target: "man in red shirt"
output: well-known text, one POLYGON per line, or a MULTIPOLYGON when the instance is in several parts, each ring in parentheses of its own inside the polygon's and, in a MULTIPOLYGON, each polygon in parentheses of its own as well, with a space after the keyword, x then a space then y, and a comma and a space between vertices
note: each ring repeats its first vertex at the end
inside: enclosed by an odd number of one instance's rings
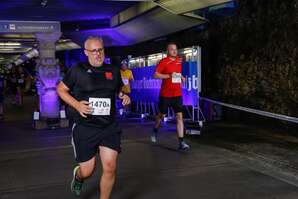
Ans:
POLYGON ((183 116, 182 87, 182 82, 186 80, 182 75, 182 59, 178 55, 177 45, 174 43, 169 43, 167 46, 167 57, 161 60, 158 64, 155 71, 154 78, 162 79, 162 84, 160 92, 159 105, 159 109, 160 113, 156 116, 156 122, 151 136, 151 140, 153 143, 157 142, 157 134, 162 120, 167 113, 168 108, 171 107, 174 109, 176 115, 177 125, 177 129, 179 144, 179 150, 186 150, 191 147, 184 141, 184 131, 183 116))

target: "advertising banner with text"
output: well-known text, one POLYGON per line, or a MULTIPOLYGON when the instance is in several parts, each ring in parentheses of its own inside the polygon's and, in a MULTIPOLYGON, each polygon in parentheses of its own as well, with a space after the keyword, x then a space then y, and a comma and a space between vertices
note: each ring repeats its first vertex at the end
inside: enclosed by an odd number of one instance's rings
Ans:
MULTIPOLYGON (((147 66, 145 67, 135 68, 131 69, 133 73, 135 80, 131 84, 132 94, 131 92, 131 97, 133 101, 154 102, 158 102, 159 95, 161 84, 161 80, 153 78, 156 66, 147 66)), ((186 105, 197 106, 197 91, 199 82, 197 75, 197 62, 183 62, 183 67, 182 74, 186 79, 182 86, 183 100, 183 104, 186 105)))

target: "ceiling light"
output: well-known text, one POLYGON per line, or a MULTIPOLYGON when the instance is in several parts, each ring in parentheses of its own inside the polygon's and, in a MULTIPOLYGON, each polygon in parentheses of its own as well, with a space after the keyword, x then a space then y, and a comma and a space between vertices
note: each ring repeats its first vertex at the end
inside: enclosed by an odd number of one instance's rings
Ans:
POLYGON ((16 49, 12 48, 3 48, 1 49, 0 47, 0 51, 14 51, 16 49))
POLYGON ((20 46, 21 44, 22 43, 16 42, 0 42, 0 46, 20 46))
POLYGON ((41 6, 44 7, 46 7, 48 2, 47 0, 42 0, 41 2, 41 6))

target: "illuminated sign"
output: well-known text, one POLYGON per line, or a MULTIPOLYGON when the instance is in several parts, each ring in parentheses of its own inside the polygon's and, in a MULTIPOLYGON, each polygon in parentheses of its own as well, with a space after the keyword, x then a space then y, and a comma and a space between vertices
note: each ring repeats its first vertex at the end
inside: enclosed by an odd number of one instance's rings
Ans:
MULTIPOLYGON (((132 81, 131 86, 132 91, 131 96, 133 101, 140 101, 147 102, 145 101, 157 102, 159 98, 159 94, 161 86, 161 80, 152 78, 155 71, 155 65, 151 66, 136 68, 131 69, 133 73, 134 77, 134 81, 132 81)), ((197 91, 199 87, 199 80, 197 74, 197 62, 183 62, 182 67, 182 74, 186 79, 182 86, 183 102, 184 105, 188 105, 197 106, 197 91)))

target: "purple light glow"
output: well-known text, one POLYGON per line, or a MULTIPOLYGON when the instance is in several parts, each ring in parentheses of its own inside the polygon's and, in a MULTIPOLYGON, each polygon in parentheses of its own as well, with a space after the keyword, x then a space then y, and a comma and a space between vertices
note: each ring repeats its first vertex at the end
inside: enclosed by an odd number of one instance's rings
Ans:
POLYGON ((99 1, 92 1, 70 0, 65 0, 60 2, 65 6, 63 7, 69 10, 75 11, 78 13, 69 17, 71 18, 65 18, 64 21, 83 20, 87 20, 106 19, 110 19, 110 18, 126 8, 127 8, 137 3, 133 2, 115 2, 103 1, 105 2, 99 1))
POLYGON ((29 21, 42 20, 46 19, 48 20, 65 22, 66 21, 74 21, 96 19, 105 19, 110 18, 118 13, 123 10, 131 6, 136 4, 138 2, 123 1, 117 2, 98 0, 62 0, 48 1, 48 5, 42 8, 40 4, 41 0, 14 0, 6 1, 2 0, 0 8, 0 18, 8 20, 24 20, 29 21))
POLYGON ((56 87, 55 89, 49 89, 42 95, 40 95, 40 109, 41 115, 42 117, 53 118, 59 118, 59 113, 60 109, 59 98, 56 91, 56 87))
POLYGON ((71 36, 77 40, 81 43, 84 43, 85 39, 89 36, 101 36, 103 39, 106 47, 107 46, 125 46, 135 42, 135 39, 132 34, 127 34, 121 33, 121 31, 116 28, 107 28, 105 29, 99 29, 91 30, 76 32, 71 33, 71 36))
POLYGON ((40 100, 40 112, 42 117, 49 118, 57 118, 59 117, 60 105, 59 98, 56 91, 56 87, 58 82, 59 82, 60 76, 60 67, 58 66, 54 66, 52 67, 39 67, 39 77, 40 83, 39 81, 38 89, 40 100))

